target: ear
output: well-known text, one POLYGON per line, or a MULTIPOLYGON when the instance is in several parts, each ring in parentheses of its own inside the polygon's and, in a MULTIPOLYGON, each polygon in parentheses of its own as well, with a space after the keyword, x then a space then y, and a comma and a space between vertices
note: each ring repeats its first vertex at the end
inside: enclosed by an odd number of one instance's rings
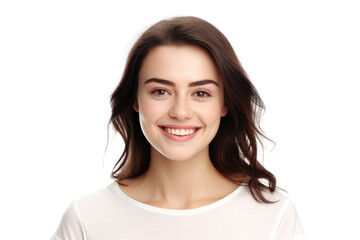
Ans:
POLYGON ((137 112, 139 112, 139 106, 137 100, 136 100, 133 106, 134 110, 137 112))
POLYGON ((227 115, 228 111, 228 106, 227 108, 224 104, 221 111, 221 117, 223 117, 227 115))

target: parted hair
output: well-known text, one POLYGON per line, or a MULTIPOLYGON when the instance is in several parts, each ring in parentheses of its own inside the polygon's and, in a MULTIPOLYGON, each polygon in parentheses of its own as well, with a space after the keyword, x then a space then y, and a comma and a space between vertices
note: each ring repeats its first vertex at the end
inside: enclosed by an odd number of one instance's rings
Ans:
POLYGON ((269 203, 264 194, 264 190, 276 191, 276 177, 258 161, 258 148, 264 139, 269 140, 263 133, 260 127, 260 118, 265 106, 256 89, 247 76, 227 38, 213 25, 201 19, 194 17, 175 17, 175 18, 163 20, 153 25, 142 34, 133 46, 128 56, 125 68, 120 82, 111 96, 111 103, 112 113, 109 122, 122 137, 125 144, 123 152, 115 165, 111 174, 112 178, 119 182, 124 179, 138 177, 148 169, 150 161, 150 145, 141 130, 138 113, 134 110, 133 106, 136 100, 138 85, 138 75, 143 59, 152 48, 162 45, 194 45, 207 51, 213 59, 223 80, 224 92, 224 103, 228 110, 227 115, 221 118, 219 129, 216 135, 209 145, 209 153, 212 164, 220 173, 230 181, 237 184, 247 184, 253 196, 257 201, 269 203), (246 178, 239 178, 233 177, 242 175, 246 178))

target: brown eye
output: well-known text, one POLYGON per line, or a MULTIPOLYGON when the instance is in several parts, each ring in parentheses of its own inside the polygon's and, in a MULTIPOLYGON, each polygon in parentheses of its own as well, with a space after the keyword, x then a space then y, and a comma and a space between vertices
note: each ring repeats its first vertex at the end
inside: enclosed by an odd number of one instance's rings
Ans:
POLYGON ((195 93, 195 96, 202 98, 208 97, 211 95, 204 91, 199 91, 195 93))
POLYGON ((157 95, 168 95, 169 94, 166 90, 162 89, 157 89, 153 91, 152 90, 152 94, 157 95))

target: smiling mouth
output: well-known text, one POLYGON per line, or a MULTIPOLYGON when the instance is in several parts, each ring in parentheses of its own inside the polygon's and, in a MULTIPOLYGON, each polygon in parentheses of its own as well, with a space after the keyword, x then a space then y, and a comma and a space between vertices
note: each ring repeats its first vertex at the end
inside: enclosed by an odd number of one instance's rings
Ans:
POLYGON ((171 128, 162 126, 161 128, 168 133, 177 136, 187 136, 193 134, 201 128, 188 128, 184 129, 178 128, 171 128))

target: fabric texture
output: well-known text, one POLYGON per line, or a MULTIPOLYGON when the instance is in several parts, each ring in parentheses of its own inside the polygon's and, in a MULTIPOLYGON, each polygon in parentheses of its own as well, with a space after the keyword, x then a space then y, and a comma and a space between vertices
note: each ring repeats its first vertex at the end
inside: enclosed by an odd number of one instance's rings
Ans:
POLYGON ((293 203, 287 194, 279 190, 272 193, 265 193, 266 198, 278 202, 269 204, 256 202, 247 186, 240 186, 230 194, 220 200, 205 206, 197 208, 180 210, 159 208, 136 201, 125 194, 120 188, 117 183, 113 183, 101 190, 72 202, 65 212, 58 228, 50 240, 117 240, 124 239, 131 240, 140 239, 175 240, 180 239, 195 240, 244 239, 250 240, 263 239, 276 239, 285 240, 290 239, 303 240, 307 239, 303 230, 293 203))

